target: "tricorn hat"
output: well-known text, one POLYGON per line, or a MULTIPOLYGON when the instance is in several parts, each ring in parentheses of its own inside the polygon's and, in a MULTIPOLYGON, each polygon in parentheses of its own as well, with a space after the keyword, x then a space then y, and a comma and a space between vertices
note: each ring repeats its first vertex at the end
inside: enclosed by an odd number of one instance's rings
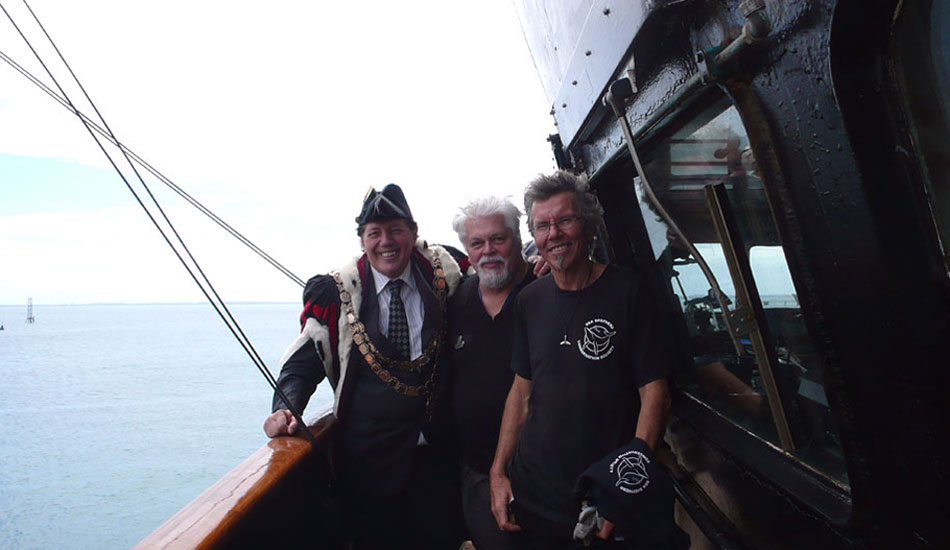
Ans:
POLYGON ((379 193, 374 188, 370 188, 363 200, 362 209, 356 220, 359 227, 367 223, 385 219, 401 218, 410 222, 414 221, 406 199, 400 187, 395 184, 388 184, 379 193))

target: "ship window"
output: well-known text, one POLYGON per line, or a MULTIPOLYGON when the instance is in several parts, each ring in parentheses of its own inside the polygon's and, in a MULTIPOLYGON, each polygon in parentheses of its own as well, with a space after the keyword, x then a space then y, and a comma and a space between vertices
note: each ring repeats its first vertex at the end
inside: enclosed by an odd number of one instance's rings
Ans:
POLYGON ((790 451, 796 457, 840 483, 847 483, 844 462, 829 410, 820 363, 804 322, 793 280, 761 178, 738 112, 724 97, 646 152, 645 171, 659 199, 710 266, 732 307, 742 305, 730 267, 730 258, 714 225, 706 186, 722 184, 738 234, 730 243, 741 243, 751 284, 740 283, 760 301, 760 333, 769 354, 756 354, 750 332, 740 332, 739 342, 745 353, 739 355, 728 333, 723 314, 694 258, 669 231, 666 236, 667 247, 660 256, 681 314, 679 325, 686 327, 692 365, 675 371, 674 378, 679 387, 746 431, 790 451), (781 406, 771 402, 767 388, 769 379, 774 380, 774 398, 781 406), (759 357, 769 364, 763 369, 759 357))
POLYGON ((950 0, 934 0, 930 2, 913 2, 904 4, 895 28, 894 67, 897 73, 906 111, 911 122, 914 145, 921 153, 922 166, 926 182, 928 206, 937 228, 943 257, 944 268, 950 272, 950 146, 950 40, 950 0))

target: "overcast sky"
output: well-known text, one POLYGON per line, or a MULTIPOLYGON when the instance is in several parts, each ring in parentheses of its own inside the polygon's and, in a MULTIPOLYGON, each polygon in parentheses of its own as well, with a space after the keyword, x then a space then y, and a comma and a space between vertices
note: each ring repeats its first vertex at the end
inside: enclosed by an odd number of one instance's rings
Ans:
MULTIPOLYGON (((555 130, 513 6, 506 0, 475 2, 223 2, 203 0, 148 2, 34 0, 30 3, 120 140, 302 278, 332 269, 359 251, 353 222, 367 188, 395 182, 403 186, 423 236, 434 242, 458 244, 449 224, 458 206, 474 196, 490 193, 519 196, 532 176, 555 168, 546 137, 555 130)), ((0 304, 57 303, 193 301, 204 300, 79 121, 6 64, 0 62, 0 304)), ((154 189, 199 261, 226 300, 297 301, 301 289, 211 224, 157 182, 154 189)), ((5 16, 0 21, 0 50, 53 85, 5 16)), ((35 46, 43 45, 41 34, 19 0, 2 1, 35 46)), ((47 46, 40 52, 62 84, 68 82, 68 74, 47 46)), ((89 104, 76 102, 92 116, 89 104)), ((74 85, 66 91, 79 99, 74 85)))

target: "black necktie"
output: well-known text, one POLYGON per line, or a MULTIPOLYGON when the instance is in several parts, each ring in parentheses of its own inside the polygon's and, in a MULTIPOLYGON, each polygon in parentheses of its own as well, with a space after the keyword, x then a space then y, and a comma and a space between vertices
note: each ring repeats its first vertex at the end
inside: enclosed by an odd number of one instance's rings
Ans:
POLYGON ((410 356, 410 341, 408 321, 404 305, 400 295, 400 291, 403 281, 399 279, 393 279, 386 285, 390 290, 389 317, 388 338, 393 345, 396 351, 396 355, 395 359, 402 360, 408 360, 410 356))

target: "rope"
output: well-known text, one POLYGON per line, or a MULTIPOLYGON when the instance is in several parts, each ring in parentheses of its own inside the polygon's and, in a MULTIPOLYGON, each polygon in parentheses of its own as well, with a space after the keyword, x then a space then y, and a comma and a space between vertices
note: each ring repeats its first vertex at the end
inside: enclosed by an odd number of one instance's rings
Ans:
MULTIPOLYGON (((148 194, 158 211, 201 277, 201 281, 153 214, 140 197, 92 128, 89 120, 80 113, 41 57, 1 2, 0 7, 58 89, 61 96, 68 104, 68 108, 78 117, 138 203, 212 306, 256 366, 296 419, 301 429, 311 441, 315 440, 300 415, 287 397, 279 388, 273 376, 192 254, 133 163, 129 155, 120 147, 121 152, 141 185, 148 194)), ((54 42, 26 0, 23 2, 66 68, 96 113, 108 133, 113 144, 119 144, 118 140, 54 42)))
MULTIPOLYGON (((275 268, 301 287, 305 287, 305 282, 292 272, 215 214, 129 148, 120 142, 114 140, 113 136, 80 111, 73 111, 99 134, 121 150, 136 163, 143 168, 234 237, 275 268)), ((70 104, 57 93, 3 52, 0 50, 0 58, 52 98, 57 101, 66 109, 72 111, 70 104)))

